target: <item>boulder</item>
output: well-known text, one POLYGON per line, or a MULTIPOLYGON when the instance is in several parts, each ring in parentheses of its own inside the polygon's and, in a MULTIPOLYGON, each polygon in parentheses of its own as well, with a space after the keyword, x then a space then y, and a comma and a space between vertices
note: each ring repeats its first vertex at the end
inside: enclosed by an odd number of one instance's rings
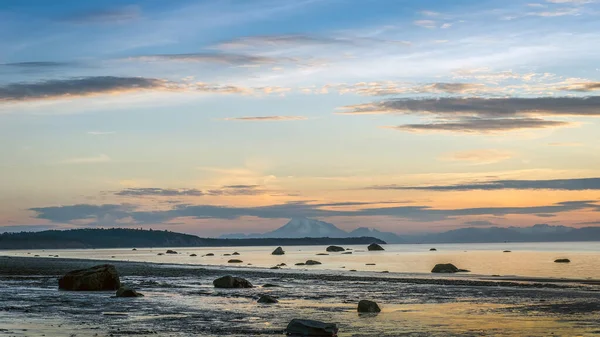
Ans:
POLYGON ((190 257, 195 257, 198 255, 194 254, 190 254, 190 257))
POLYGON ((505 253, 509 253, 512 251, 508 250, 504 250, 503 252, 505 253))
POLYGON ((326 251, 331 252, 341 252, 346 250, 342 247, 333 245, 326 248, 326 251))
POLYGON ((243 263, 243 261, 238 259, 231 259, 227 262, 230 263, 243 263))
POLYGON ((285 251, 281 248, 283 247, 279 247, 275 249, 272 253, 272 255, 284 255, 285 253, 285 251))
POLYGON ((168 250, 167 249, 166 254, 178 254, 176 251, 172 250, 168 250))
POLYGON ((289 336, 293 336, 298 337, 303 336, 320 336, 330 336, 334 337, 337 336, 338 329, 337 324, 333 323, 328 323, 312 320, 297 319, 293 319, 288 325, 286 329, 286 334, 289 336))
POLYGON ((435 248, 430 248, 429 252, 430 251, 437 251, 437 249, 435 248))
POLYGON ((569 263, 572 262, 568 259, 557 259, 553 262, 558 263, 569 263))
POLYGON ((385 249, 383 248, 378 244, 374 243, 373 243, 369 245, 368 248, 369 251, 382 251, 385 249))
POLYGON ((240 255, 240 253, 236 252, 235 252, 231 255, 240 255))
POLYGON ((253 286, 250 282, 242 278, 238 277, 233 277, 228 275, 217 279, 213 281, 213 284, 215 288, 252 288, 253 286))
POLYGON ((357 311, 360 313, 377 313, 381 311, 381 310, 377 303, 372 301, 366 300, 361 300, 360 302, 359 300, 357 311))
POLYGON ((214 253, 208 253, 203 256, 214 256, 214 253))
POLYGON ((137 251, 137 249, 135 248, 133 248, 132 251, 137 251))
POLYGON ((127 286, 122 286, 117 290, 116 295, 116 297, 143 297, 144 295, 135 291, 135 290, 127 286))
POLYGON ((284 263, 280 263, 278 266, 282 267, 283 266, 288 266, 284 263))
POLYGON ((434 273, 454 273, 462 271, 465 271, 458 268, 452 264, 436 264, 434 268, 433 268, 431 272, 434 273))
POLYGON ((319 265, 323 263, 313 260, 308 260, 304 263, 307 265, 319 265))
POLYGON ((257 302, 259 303, 266 304, 271 304, 278 303, 278 300, 273 297, 269 295, 262 295, 258 300, 257 302))
POLYGON ((118 273, 115 267, 112 265, 104 264, 106 265, 99 265, 91 268, 72 271, 68 273, 59 279, 59 289, 74 291, 100 291, 117 290, 120 286, 120 281, 118 273))

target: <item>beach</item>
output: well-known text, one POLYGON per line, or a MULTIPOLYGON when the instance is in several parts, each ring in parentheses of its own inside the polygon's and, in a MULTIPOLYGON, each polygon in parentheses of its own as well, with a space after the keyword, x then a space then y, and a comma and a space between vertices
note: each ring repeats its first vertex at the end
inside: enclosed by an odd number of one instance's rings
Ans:
POLYGON ((296 270, 271 270, 266 268, 186 265, 180 264, 31 257, 0 257, 0 336, 234 336, 283 335, 287 323, 297 317, 337 323, 340 328, 339 336, 590 336, 600 334, 600 287, 588 280, 532 279, 518 278, 496 280, 484 276, 456 277, 428 275, 418 276, 399 273, 347 272, 296 270), (121 277, 121 282, 134 288, 146 296, 137 298, 115 298, 113 292, 74 292, 57 290, 57 278, 71 270, 85 268, 104 263, 114 264, 121 277), (212 280, 225 275, 242 276, 255 286, 248 289, 218 289, 213 287, 212 280), (358 301, 364 299, 376 301, 383 310, 379 314, 359 315, 356 310, 358 301), (258 304, 257 299, 265 293, 279 299, 279 303, 270 305, 258 304), (263 288, 266 283, 278 286, 263 288))

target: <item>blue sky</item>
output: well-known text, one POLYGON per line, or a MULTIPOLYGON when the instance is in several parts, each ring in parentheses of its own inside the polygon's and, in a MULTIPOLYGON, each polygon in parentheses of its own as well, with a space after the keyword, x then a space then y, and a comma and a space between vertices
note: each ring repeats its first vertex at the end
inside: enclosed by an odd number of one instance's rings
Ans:
POLYGON ((0 167, 0 225, 7 230, 117 226, 165 228, 204 235, 268 230, 283 224, 290 216, 311 216, 335 223, 345 229, 367 226, 402 233, 445 230, 484 222, 500 226, 525 226, 543 222, 577 226, 597 220, 599 150, 600 74, 600 2, 593 0, 483 1, 306 0, 302 1, 7 1, 0 3, 0 167), (483 182, 502 188, 475 188, 483 182))

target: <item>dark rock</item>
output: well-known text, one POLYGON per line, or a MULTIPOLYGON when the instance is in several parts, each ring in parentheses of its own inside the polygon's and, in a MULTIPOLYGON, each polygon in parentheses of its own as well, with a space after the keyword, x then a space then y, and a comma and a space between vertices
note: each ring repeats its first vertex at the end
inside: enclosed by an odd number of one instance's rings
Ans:
POLYGON ((458 272, 470 272, 470 270, 464 269, 458 269, 457 273, 458 272))
POLYGON ((330 254, 324 253, 319 253, 315 255, 319 256, 323 256, 328 255, 330 254))
POLYGON ((279 285, 272 284, 266 283, 268 284, 265 284, 261 287, 265 288, 280 287, 279 285))
POLYGON ((294 264, 297 266, 303 266, 306 264, 302 262, 294 264))
POLYGON ((222 255, 224 256, 231 256, 231 254, 227 253, 225 254, 222 255))
POLYGON ((281 267, 277 266, 272 266, 274 267, 270 267, 269 269, 273 269, 273 270, 277 269, 281 269, 281 267))
POLYGON ((231 259, 227 262, 230 263, 243 263, 243 261, 238 259, 231 259))
POLYGON ((106 264, 107 265, 99 265, 91 268, 72 271, 68 273, 59 279, 59 289, 75 291, 100 291, 117 290, 120 286, 120 281, 118 273, 114 266, 106 264))
POLYGON ((359 300, 357 311, 361 313, 377 313, 381 311, 381 310, 377 303, 372 301, 366 300, 361 300, 360 302, 359 300))
POLYGON ((344 255, 350 254, 354 254, 352 252, 348 251, 346 252, 341 253, 344 255))
POLYGON ((430 248, 429 252, 430 251, 437 251, 437 249, 435 248, 430 248))
POLYGON ((278 303, 279 301, 273 297, 269 295, 262 295, 257 302, 259 303, 266 304, 271 304, 278 303))
POLYGON ((385 249, 383 248, 378 244, 374 243, 368 246, 368 248, 369 251, 382 251, 385 249))
POLYGON ((308 260, 304 263, 307 265, 318 265, 322 264, 321 262, 313 260, 308 260))
POLYGON ((365 265, 369 266, 373 266, 377 264, 373 263, 368 263, 365 265))
POLYGON ((135 291, 135 290, 127 286, 122 286, 117 290, 116 295, 116 297, 143 297, 144 295, 135 291))
POLYGON ((135 248, 133 248, 132 251, 137 251, 137 249, 135 248))
POLYGON ((352 272, 356 272, 358 270, 352 269, 348 271, 352 272))
POLYGON ((272 255, 284 255, 285 253, 285 251, 281 248, 283 247, 279 247, 275 249, 272 253, 272 255))
POLYGON ((346 248, 346 251, 354 250, 352 248, 346 248))
POLYGON ((459 272, 459 269, 455 266, 452 264, 436 264, 434 268, 433 268, 431 272, 434 273, 454 273, 459 272))
POLYGON ((557 259, 553 262, 558 263, 569 263, 571 262, 570 259, 557 259))
POLYGON ((279 267, 284 266, 288 266, 284 263, 281 263, 277 266, 281 266, 279 267))
POLYGON ((214 287, 219 288, 252 288, 253 286, 250 282, 242 278, 238 277, 233 277, 228 275, 223 277, 222 277, 215 280, 213 282, 214 287))
POLYGON ((176 251, 172 250, 168 250, 167 249, 166 254, 178 254, 176 251))
POLYGON ((504 250, 503 252, 505 253, 509 253, 512 251, 508 250, 504 250))
POLYGON ((326 248, 326 251, 331 252, 342 252, 346 250, 342 247, 333 245, 326 248))
POLYGON ((34 257, 39 257, 39 255, 34 255, 34 257))
POLYGON ((208 253, 203 256, 214 256, 214 253, 208 253))
POLYGON ((190 254, 190 257, 195 257, 198 255, 194 254, 190 254))
POLYGON ((389 271, 385 270, 387 271, 381 271, 381 273, 389 273, 389 271))
POLYGON ((165 255, 163 253, 159 253, 156 255, 160 256, 165 255))
POLYGON ((236 252, 235 252, 231 255, 240 255, 240 253, 236 252))
POLYGON ((318 321, 311 320, 297 319, 293 319, 288 325, 286 329, 286 333, 288 336, 301 337, 299 336, 305 337, 330 336, 334 337, 337 336, 338 329, 337 324, 333 323, 326 323, 318 321))

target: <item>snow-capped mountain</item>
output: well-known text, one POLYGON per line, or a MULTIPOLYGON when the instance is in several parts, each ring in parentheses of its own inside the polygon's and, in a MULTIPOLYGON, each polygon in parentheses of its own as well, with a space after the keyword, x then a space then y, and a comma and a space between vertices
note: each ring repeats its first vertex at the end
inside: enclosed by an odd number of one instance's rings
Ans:
POLYGON ((273 231, 262 234, 261 237, 268 238, 294 238, 317 237, 344 238, 349 236, 348 233, 338 228, 333 224, 313 219, 303 218, 293 218, 285 225, 273 231))

